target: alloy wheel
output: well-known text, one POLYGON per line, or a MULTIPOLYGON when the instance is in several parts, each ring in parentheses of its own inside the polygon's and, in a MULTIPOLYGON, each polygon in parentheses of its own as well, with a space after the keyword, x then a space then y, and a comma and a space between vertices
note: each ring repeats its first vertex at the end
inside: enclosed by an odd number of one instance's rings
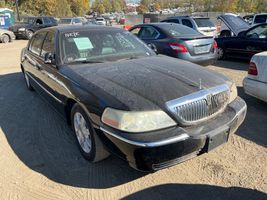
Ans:
POLYGON ((74 128, 76 136, 81 147, 84 152, 89 153, 91 153, 90 152, 92 148, 92 141, 90 131, 88 127, 87 123, 83 116, 80 112, 76 112, 74 115, 74 128))

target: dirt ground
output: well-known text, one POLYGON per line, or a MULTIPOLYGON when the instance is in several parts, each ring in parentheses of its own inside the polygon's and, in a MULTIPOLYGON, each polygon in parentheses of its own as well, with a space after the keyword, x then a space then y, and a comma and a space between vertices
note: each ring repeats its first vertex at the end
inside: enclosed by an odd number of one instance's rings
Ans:
POLYGON ((6 200, 55 199, 65 200, 72 199, 176 199, 196 200, 209 199, 215 200, 233 199, 243 199, 254 200, 267 199, 267 104, 244 94, 242 86, 242 79, 246 75, 247 63, 228 61, 219 62, 215 65, 208 68, 227 75, 233 79, 237 84, 240 96, 245 99, 248 105, 248 113, 245 121, 236 134, 231 136, 229 142, 213 151, 178 165, 150 174, 141 173, 132 169, 124 162, 113 156, 98 164, 90 164, 82 158, 75 143, 74 138, 69 128, 59 115, 37 94, 27 90, 19 67, 20 50, 26 45, 27 41, 20 40, 10 44, 0 44, 0 199, 6 200))

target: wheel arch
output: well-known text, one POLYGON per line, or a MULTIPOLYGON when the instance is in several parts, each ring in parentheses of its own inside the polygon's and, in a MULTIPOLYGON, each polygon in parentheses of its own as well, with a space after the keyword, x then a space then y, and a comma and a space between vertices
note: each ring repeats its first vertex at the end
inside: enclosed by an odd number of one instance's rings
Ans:
POLYGON ((67 99, 64 110, 65 110, 65 115, 68 125, 71 125, 71 111, 73 107, 73 106, 78 102, 73 99, 69 98, 70 99, 67 99))

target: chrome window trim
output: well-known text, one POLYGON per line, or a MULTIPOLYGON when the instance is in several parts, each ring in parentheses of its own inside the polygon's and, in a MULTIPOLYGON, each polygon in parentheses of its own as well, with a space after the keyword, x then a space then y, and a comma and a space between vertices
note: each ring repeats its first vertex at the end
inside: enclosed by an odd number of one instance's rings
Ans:
POLYGON ((196 121, 187 121, 183 119, 180 118, 176 113, 176 108, 179 106, 185 105, 201 100, 205 99, 207 102, 207 99, 211 96, 209 95, 214 95, 219 94, 219 93, 228 91, 228 94, 230 98, 230 89, 228 85, 227 84, 223 84, 212 88, 200 90, 200 91, 184 96, 177 99, 171 100, 165 103, 165 104, 170 112, 174 114, 175 118, 183 125, 187 126, 191 125, 195 125, 199 123, 209 119, 220 113, 225 109, 229 102, 229 99, 228 100, 220 110, 209 116, 196 121))
POLYGON ((158 141, 154 142, 145 142, 133 141, 122 137, 102 127, 100 127, 100 130, 107 134, 120 140, 127 143, 135 146, 144 147, 156 147, 166 145, 177 142, 186 140, 187 139, 191 136, 187 135, 189 134, 183 133, 181 135, 174 137, 163 140, 158 141))

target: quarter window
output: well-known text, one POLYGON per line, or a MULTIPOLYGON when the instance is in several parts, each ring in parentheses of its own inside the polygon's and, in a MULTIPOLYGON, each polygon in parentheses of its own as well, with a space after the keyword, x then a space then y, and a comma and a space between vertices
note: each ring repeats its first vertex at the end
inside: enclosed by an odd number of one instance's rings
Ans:
POLYGON ((44 39, 43 47, 41 53, 41 57, 45 58, 44 57, 47 52, 48 53, 53 53, 54 51, 54 33, 50 32, 46 35, 45 41, 44 39))
POLYGON ((193 26, 190 20, 186 19, 182 19, 182 24, 191 28, 193 28, 193 26))
POLYGON ((131 29, 131 33, 132 33, 137 36, 138 36, 141 29, 142 28, 138 27, 136 28, 132 30, 131 29))
POLYGON ((39 56, 41 52, 43 42, 46 35, 46 32, 41 32, 43 33, 39 33, 34 36, 33 36, 32 40, 30 44, 29 51, 30 51, 35 54, 39 56))

